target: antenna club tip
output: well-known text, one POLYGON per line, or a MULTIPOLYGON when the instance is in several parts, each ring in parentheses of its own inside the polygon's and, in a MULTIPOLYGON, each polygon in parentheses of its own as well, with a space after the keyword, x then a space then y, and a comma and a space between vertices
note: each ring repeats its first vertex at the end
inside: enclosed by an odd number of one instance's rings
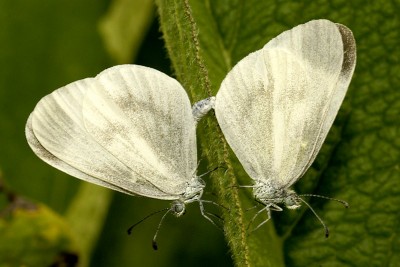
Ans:
POLYGON ((328 238, 329 236, 329 230, 327 229, 325 233, 325 238, 328 238))
POLYGON ((152 240, 152 246, 153 250, 156 250, 154 251, 158 250, 158 246, 156 241, 154 240, 152 240))

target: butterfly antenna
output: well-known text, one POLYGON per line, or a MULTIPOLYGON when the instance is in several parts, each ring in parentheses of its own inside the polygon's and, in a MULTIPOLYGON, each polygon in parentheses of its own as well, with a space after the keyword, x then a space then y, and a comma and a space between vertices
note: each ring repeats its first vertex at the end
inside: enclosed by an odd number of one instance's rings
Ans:
POLYGON ((316 217, 320 222, 324 228, 325 230, 325 237, 328 238, 329 236, 329 230, 325 223, 323 221, 318 215, 315 211, 306 201, 301 198, 299 198, 303 203, 307 205, 312 212, 313 212, 316 217))
MULTIPOLYGON (((156 240, 158 233, 165 218, 168 213, 173 209, 169 208, 168 209, 162 217, 160 221, 154 236, 152 240, 152 246, 154 250, 158 250, 158 246, 156 240)), ((166 210, 165 208, 164 210, 166 210)))
POLYGON ((349 205, 346 201, 334 198, 318 195, 310 194, 309 194, 303 194, 298 196, 313 197, 315 197, 324 199, 331 200, 338 202, 342 204, 347 208, 349 207, 349 205))
POLYGON ((169 209, 171 208, 165 208, 161 210, 159 210, 148 215, 136 223, 131 226, 127 231, 129 235, 132 233, 132 229, 141 223, 154 215, 169 209))

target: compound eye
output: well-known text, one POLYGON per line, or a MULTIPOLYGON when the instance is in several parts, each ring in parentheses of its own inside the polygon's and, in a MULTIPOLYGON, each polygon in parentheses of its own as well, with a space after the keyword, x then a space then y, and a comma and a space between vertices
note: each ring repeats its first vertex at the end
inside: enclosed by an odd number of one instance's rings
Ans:
POLYGON ((174 208, 174 212, 179 213, 181 213, 184 209, 182 205, 175 205, 174 208))
POLYGON ((184 214, 185 212, 185 204, 183 202, 175 201, 177 202, 173 202, 172 206, 172 210, 175 216, 179 217, 180 216, 184 214))
POLYGON ((300 207, 300 205, 299 201, 296 197, 290 196, 289 197, 285 199, 285 206, 289 209, 296 209, 300 207))

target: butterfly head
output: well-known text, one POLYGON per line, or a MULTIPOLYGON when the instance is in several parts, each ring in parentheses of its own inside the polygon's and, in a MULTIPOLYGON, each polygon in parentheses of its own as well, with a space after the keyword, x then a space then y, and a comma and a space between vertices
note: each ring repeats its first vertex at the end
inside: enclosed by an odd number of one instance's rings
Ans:
POLYGON ((185 214, 186 210, 186 207, 185 202, 184 202, 181 200, 176 200, 171 203, 171 207, 170 209, 173 214, 177 217, 179 217, 185 214))
POLYGON ((301 202, 300 198, 296 193, 294 190, 288 189, 284 189, 285 193, 284 194, 284 205, 289 209, 296 209, 300 207, 301 206, 300 203, 301 202))
POLYGON ((294 192, 296 191, 283 187, 281 187, 275 184, 258 181, 255 185, 253 189, 253 193, 256 199, 265 205, 268 206, 280 204, 284 204, 288 209, 296 209, 300 207, 300 203, 301 201, 299 196, 294 192))

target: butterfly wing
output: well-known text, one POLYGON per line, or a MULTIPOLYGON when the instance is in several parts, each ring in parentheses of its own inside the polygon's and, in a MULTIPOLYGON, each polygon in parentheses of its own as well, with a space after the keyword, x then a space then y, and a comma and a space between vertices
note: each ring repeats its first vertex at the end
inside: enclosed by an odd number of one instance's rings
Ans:
POLYGON ((177 199, 179 194, 183 193, 187 182, 191 178, 196 167, 196 151, 195 128, 188 96, 177 81, 153 69, 132 65, 122 65, 105 70, 96 77, 75 82, 57 90, 40 101, 28 120, 26 131, 28 142, 36 154, 51 165, 78 178, 129 194, 136 194, 163 199, 177 199), (130 107, 138 112, 129 111, 130 107), (121 145, 115 144, 121 141, 121 145))
POLYGON ((250 54, 239 62, 228 74, 224 80, 216 97, 215 111, 218 121, 227 141, 251 178, 255 180, 272 181, 280 187, 287 187, 294 183, 308 168, 315 158, 333 122, 345 95, 355 67, 355 42, 351 31, 344 26, 325 20, 316 20, 296 27, 281 34, 266 44, 262 49, 250 54))
POLYGON ((177 81, 160 72, 150 68, 140 66, 122 65, 103 71, 97 78, 98 83, 93 90, 89 90, 85 97, 83 107, 83 115, 86 128, 96 141, 120 161, 128 166, 133 165, 148 181, 168 192, 172 193, 184 190, 188 181, 194 176, 197 164, 197 157, 195 133, 195 122, 193 118, 189 99, 185 91, 177 81))

